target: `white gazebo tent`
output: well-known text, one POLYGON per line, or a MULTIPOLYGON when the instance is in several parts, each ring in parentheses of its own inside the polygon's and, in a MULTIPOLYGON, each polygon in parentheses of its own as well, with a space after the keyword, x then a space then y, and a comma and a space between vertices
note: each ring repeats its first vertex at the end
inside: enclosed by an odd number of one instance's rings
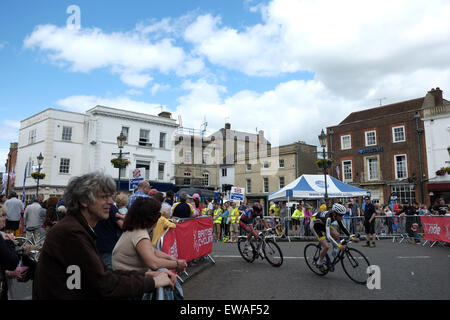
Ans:
MULTIPOLYGON (((325 197, 325 188, 324 175, 311 175, 305 174, 295 180, 279 190, 269 194, 268 201, 286 201, 308 199, 321 199, 325 197)), ((327 192, 328 198, 343 198, 356 197, 370 195, 370 191, 347 184, 331 176, 327 175, 327 192)))

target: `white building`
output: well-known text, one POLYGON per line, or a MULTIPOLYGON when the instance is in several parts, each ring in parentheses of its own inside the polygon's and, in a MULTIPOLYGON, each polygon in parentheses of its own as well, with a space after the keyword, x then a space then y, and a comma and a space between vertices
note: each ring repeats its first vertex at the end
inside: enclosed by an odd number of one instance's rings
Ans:
POLYGON ((62 195, 65 187, 71 177, 98 170, 110 175, 117 180, 119 173, 119 169, 113 167, 110 159, 118 157, 117 137, 122 131, 127 137, 127 143, 123 149, 124 157, 131 162, 126 169, 121 169, 121 190, 126 190, 129 178, 133 169, 141 167, 146 169, 145 179, 162 183, 173 183, 174 170, 173 161, 173 136, 178 125, 169 112, 162 112, 157 116, 100 106, 88 110, 85 114, 59 110, 50 108, 21 121, 16 169, 16 191, 21 195, 23 186, 25 167, 27 167, 27 176, 25 182, 27 199, 36 193, 36 181, 29 175, 37 169, 37 157, 41 152, 44 158, 41 171, 47 175, 40 182, 39 193, 46 195, 62 195))
POLYGON ((448 204, 450 201, 450 175, 447 173, 443 175, 437 175, 436 172, 444 167, 450 167, 450 158, 449 154, 450 142, 450 102, 442 98, 442 92, 438 87, 427 93, 424 103, 423 116, 425 135, 427 159, 428 181, 427 188, 430 196, 431 204, 442 196, 448 204))

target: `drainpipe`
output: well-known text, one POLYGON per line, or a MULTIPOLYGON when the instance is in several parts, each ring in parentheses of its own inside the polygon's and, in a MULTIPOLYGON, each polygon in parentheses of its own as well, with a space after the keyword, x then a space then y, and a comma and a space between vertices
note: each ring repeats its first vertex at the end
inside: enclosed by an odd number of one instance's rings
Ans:
POLYGON ((422 152, 421 135, 423 134, 424 130, 425 129, 419 128, 420 114, 420 112, 416 112, 414 116, 415 121, 416 125, 417 140, 418 150, 419 171, 420 196, 421 202, 422 203, 424 203, 424 199, 423 180, 423 173, 422 156, 422 152))

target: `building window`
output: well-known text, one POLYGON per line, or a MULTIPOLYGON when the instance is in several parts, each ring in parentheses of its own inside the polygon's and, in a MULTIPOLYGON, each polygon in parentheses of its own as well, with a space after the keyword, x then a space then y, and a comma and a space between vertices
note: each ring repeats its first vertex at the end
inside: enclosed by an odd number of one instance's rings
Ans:
POLYGON ((264 161, 263 166, 265 168, 269 168, 269 162, 268 161, 264 161))
POLYGON ((33 173, 33 169, 34 163, 32 159, 30 158, 27 163, 26 166, 27 173, 27 177, 31 176, 31 173, 33 173))
POLYGON ((32 144, 36 142, 36 129, 33 129, 29 131, 28 144, 32 144))
POLYGON ((396 193, 398 197, 398 201, 404 204, 407 200, 409 203, 413 203, 416 201, 415 196, 415 191, 414 184, 406 184, 402 185, 397 185, 391 186, 391 193, 396 193))
POLYGON ((203 153, 203 164, 209 164, 209 154, 207 153, 203 153))
POLYGON ((189 164, 191 164, 192 160, 192 152, 188 151, 186 151, 185 154, 184 159, 184 163, 189 164))
POLYGON ((60 161, 60 166, 59 173, 65 173, 65 174, 69 173, 70 165, 70 159, 68 158, 61 158, 60 161))
POLYGON ((123 125, 121 132, 126 138, 126 142, 128 143, 129 129, 129 127, 124 127, 123 125))
POLYGON ((279 159, 279 168, 284 168, 285 167, 284 164, 284 159, 279 159))
POLYGON ((396 127, 393 127, 392 129, 393 141, 394 143, 407 141, 406 140, 405 135, 405 126, 400 126, 396 127))
POLYGON ((251 185, 251 179, 247 179, 246 181, 246 185, 247 193, 251 193, 252 192, 251 185))
POLYGON ((365 132, 365 138, 366 146, 373 146, 377 145, 376 138, 376 131, 369 131, 365 132))
POLYGON ((165 163, 160 163, 162 162, 158 163, 158 179, 160 180, 164 180, 165 163))
POLYGON ((222 168, 222 177, 226 177, 227 175, 227 168, 222 168))
POLYGON ((345 160, 347 161, 342 161, 343 175, 343 181, 346 182, 351 182, 353 181, 352 174, 352 161, 350 160, 345 160))
POLYGON ((396 155, 394 156, 395 170, 395 178, 398 179, 404 179, 408 177, 407 163, 406 154, 402 154, 404 155, 396 155))
POLYGON ((279 187, 280 189, 284 187, 285 185, 285 178, 283 177, 279 177, 279 187))
POLYGON ((368 180, 377 180, 379 179, 378 170, 378 158, 374 157, 375 158, 368 158, 367 160, 368 176, 368 180))
POLYGON ((269 191, 269 182, 268 177, 264 177, 263 180, 263 192, 268 193, 269 191))
POLYGON ((247 164, 246 167, 246 171, 251 171, 252 164, 251 166, 251 164, 247 164))
POLYGON ((64 126, 62 132, 62 140, 67 141, 71 141, 72 133, 72 127, 68 127, 64 126))
POLYGON ((344 135, 346 136, 341 136, 341 150, 344 150, 351 149, 351 135, 344 135))
POLYGON ((121 168, 120 167, 119 172, 121 178, 126 177, 126 168, 121 168))
POLYGON ((191 183, 191 179, 189 177, 191 176, 191 172, 189 171, 185 171, 184 174, 183 184, 186 185, 190 185, 191 183))
POLYGON ((165 149, 166 141, 166 133, 162 132, 160 132, 159 148, 165 149))
POLYGON ((140 129, 139 145, 142 146, 151 146, 150 139, 149 140, 150 134, 150 130, 140 129))
POLYGON ((150 162, 148 161, 143 161, 137 160, 136 163, 136 168, 144 168, 145 170, 145 180, 149 180, 150 172, 150 162))
POLYGON ((202 185, 205 186, 209 186, 209 173, 207 172, 205 172, 201 175, 203 176, 202 185))

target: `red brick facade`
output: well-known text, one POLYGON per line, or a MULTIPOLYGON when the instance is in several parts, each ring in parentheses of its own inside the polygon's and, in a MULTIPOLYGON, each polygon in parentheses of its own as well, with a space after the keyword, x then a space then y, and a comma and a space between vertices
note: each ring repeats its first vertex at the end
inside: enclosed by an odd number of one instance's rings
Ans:
MULTIPOLYGON (((327 131, 329 151, 333 152, 332 157, 335 161, 332 175, 341 180, 372 191, 372 199, 383 204, 388 204, 390 193, 394 191, 400 194, 400 200, 405 200, 429 203, 425 188, 425 182, 427 178, 426 153, 423 121, 415 118, 416 113, 420 113, 425 98, 416 99, 352 113, 337 126, 328 127, 327 131), (343 150, 342 136, 350 136, 350 148, 343 150), (343 161, 351 161, 351 171, 346 170, 348 180, 344 178, 344 170, 343 161), (396 128, 398 142, 394 142, 394 128, 396 128), (370 136, 366 138, 366 134, 371 131, 370 136), (416 129, 416 120, 419 129, 416 129)), ((350 168, 350 163, 346 162, 348 168, 350 168)))

